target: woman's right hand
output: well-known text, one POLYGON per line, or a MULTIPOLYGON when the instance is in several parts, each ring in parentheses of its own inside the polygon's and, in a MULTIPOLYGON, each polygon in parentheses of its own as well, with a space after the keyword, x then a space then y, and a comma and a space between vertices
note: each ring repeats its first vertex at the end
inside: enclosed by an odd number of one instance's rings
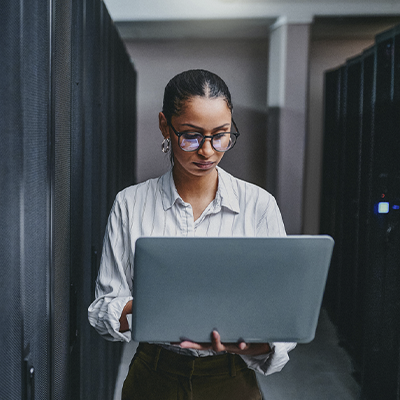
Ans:
POLYGON ((132 313, 132 305, 133 301, 131 300, 125 305, 120 318, 119 320, 120 324, 120 329, 118 330, 122 333, 125 332, 129 330, 129 325, 126 315, 132 313))

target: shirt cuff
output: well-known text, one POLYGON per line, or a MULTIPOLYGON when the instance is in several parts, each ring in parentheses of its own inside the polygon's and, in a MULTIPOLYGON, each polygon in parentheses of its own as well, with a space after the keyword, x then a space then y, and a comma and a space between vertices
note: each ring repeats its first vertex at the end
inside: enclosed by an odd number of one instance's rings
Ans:
POLYGON ((126 317, 128 322, 129 328, 130 333, 132 330, 132 314, 126 314, 128 315, 126 317))
MULTIPOLYGON (((125 332, 120 332, 120 324, 119 320, 121 316, 123 310, 125 306, 133 297, 122 297, 120 298, 116 298, 108 304, 108 308, 107 317, 104 322, 110 335, 113 337, 113 340, 118 341, 131 342, 131 336, 132 316, 130 313, 130 321, 129 330, 125 332)), ((128 322, 129 324, 129 317, 128 322)))
POLYGON ((241 355, 242 358, 246 363, 249 368, 254 370, 264 375, 269 375, 273 373, 281 371, 286 364, 289 360, 288 352, 293 349, 296 345, 296 343, 280 343, 276 342, 270 344, 271 350, 269 353, 264 354, 256 356, 241 355))

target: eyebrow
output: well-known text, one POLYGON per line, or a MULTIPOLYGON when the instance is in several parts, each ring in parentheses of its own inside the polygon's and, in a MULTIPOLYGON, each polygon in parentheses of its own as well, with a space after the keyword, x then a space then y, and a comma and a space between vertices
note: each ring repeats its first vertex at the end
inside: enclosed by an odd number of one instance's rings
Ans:
MULTIPOLYGON (((204 130, 204 128, 190 124, 183 124, 180 126, 185 126, 193 129, 200 130, 204 130)), ((227 123, 213 129, 211 130, 213 131, 221 129, 226 127, 230 125, 231 125, 231 123, 227 123)))

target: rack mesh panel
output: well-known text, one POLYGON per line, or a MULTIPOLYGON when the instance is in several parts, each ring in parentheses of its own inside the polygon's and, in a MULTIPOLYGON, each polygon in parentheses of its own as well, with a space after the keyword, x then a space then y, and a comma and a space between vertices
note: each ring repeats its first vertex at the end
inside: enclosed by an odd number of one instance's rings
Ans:
POLYGON ((54 117, 53 123, 54 137, 54 247, 53 287, 54 299, 53 305, 54 321, 54 399, 70 399, 69 392, 71 386, 69 380, 69 334, 70 314, 69 309, 70 297, 70 183, 70 119, 71 113, 70 109, 71 89, 71 1, 57 0, 53 2, 54 36, 52 75, 52 102, 54 117))
POLYGON ((21 71, 23 81, 21 86, 24 133, 23 193, 24 199, 24 250, 22 268, 21 272, 23 279, 22 285, 24 310, 24 347, 30 349, 29 361, 35 369, 34 384, 35 399, 49 398, 50 388, 50 317, 49 305, 50 299, 49 273, 50 263, 50 227, 48 157, 48 132, 49 110, 48 106, 49 92, 49 61, 50 57, 49 48, 50 26, 47 1, 39 2, 24 2, 22 18, 21 52, 23 61, 21 71))
POLYGON ((19 27, 20 7, 18 2, 7 1, 0 9, 0 42, 1 54, 0 71, 2 78, 0 82, 0 130, 1 134, 0 155, 0 206, 2 217, 0 221, 0 289, 3 294, 3 299, 0 315, 1 327, 7 327, 7 329, 0 328, 0 352, 2 359, 0 370, 0 398, 21 398, 21 359, 23 352, 22 319, 20 279, 20 267, 21 257, 20 240, 21 232, 20 201, 21 181, 23 172, 22 125, 20 110, 21 98, 19 90, 12 90, 19 87, 20 81, 19 68, 20 64, 19 51, 19 27))
POLYGON ((341 278, 342 282, 348 282, 345 286, 341 285, 340 314, 339 326, 340 334, 349 338, 348 350, 355 356, 355 345, 360 334, 355 330, 360 317, 357 302, 359 288, 358 284, 361 274, 358 268, 359 209, 360 195, 361 143, 361 118, 360 114, 361 100, 361 57, 357 57, 347 64, 346 84, 345 117, 346 121, 344 134, 345 146, 343 171, 346 177, 343 186, 343 211, 342 232, 343 238, 341 251, 342 255, 341 278))
POLYGON ((0 67, 2 76, 0 129, 2 136, 0 156, 2 166, 0 204, 5 226, 1 226, 2 260, 2 291, 5 295, 5 312, 1 311, 1 345, 7 347, 1 350, 2 362, 0 398, 49 398, 49 325, 49 241, 48 140, 49 35, 48 5, 47 1, 37 2, 20 2, 6 1, 2 6, 0 24, 2 47, 0 67), (28 368, 35 372, 28 376, 28 368))

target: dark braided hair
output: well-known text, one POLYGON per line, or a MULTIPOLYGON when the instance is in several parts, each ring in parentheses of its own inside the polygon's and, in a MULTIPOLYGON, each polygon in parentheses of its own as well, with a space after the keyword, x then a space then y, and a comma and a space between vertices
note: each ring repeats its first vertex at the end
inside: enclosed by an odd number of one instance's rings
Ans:
POLYGON ((210 98, 223 98, 226 102, 228 107, 232 113, 233 106, 231 100, 231 96, 228 88, 224 81, 217 75, 208 71, 200 69, 195 69, 182 72, 171 79, 165 88, 162 111, 169 123, 170 123, 173 115, 178 116, 183 112, 185 102, 191 98, 196 96, 210 98))

